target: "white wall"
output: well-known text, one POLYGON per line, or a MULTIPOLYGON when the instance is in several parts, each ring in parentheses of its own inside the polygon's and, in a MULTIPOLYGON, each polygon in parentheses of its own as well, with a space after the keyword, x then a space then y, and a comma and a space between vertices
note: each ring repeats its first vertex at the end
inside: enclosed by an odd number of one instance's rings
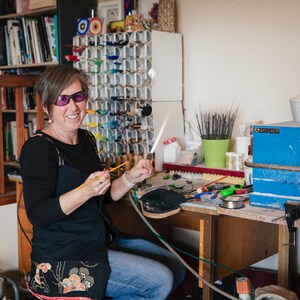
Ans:
MULTIPOLYGON (((200 104, 202 109, 217 108, 226 108, 233 104, 240 105, 234 131, 234 138, 238 133, 238 126, 248 120, 262 120, 265 124, 290 120, 292 119, 288 99, 300 94, 300 2, 296 0, 177 0, 177 31, 183 34, 184 62, 184 106, 187 118, 194 120, 194 111, 198 109, 200 104)), ((264 262, 257 266, 273 269, 277 269, 277 255, 264 262)), ((298 258, 297 270, 300 274, 300 263, 298 258)), ((296 253, 300 253, 299 246, 296 253)), ((300 236, 298 231, 298 241, 300 236)))
POLYGON ((267 123, 290 120, 292 118, 288 99, 300 93, 300 41, 299 37, 300 21, 300 2, 296 0, 238 0, 177 0, 177 31, 183 34, 184 46, 184 105, 188 117, 194 119, 194 110, 198 108, 200 104, 203 109, 214 107, 229 107, 232 103, 240 105, 234 133, 237 134, 237 125, 248 119, 259 119, 267 123))
POLYGON ((0 206, 0 266, 0 273, 2 272, 13 271, 18 270, 18 247, 17 224, 17 217, 16 210, 17 212, 16 204, 11 204, 9 205, 0 206))

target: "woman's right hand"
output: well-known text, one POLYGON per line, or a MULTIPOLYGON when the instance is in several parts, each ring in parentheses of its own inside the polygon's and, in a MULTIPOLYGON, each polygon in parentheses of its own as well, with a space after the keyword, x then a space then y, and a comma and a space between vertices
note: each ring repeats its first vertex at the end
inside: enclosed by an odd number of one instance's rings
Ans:
POLYGON ((98 171, 91 173, 84 183, 85 186, 83 188, 89 196, 90 197, 102 195, 104 195, 109 188, 111 184, 111 181, 110 174, 107 169, 104 171, 98 171))

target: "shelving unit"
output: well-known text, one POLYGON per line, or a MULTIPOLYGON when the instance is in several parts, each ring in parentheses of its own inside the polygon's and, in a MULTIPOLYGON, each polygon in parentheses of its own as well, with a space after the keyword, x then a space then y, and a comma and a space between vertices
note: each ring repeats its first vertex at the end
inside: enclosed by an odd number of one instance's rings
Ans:
MULTIPOLYGON (((4 141, 3 132, 4 126, 5 114, 13 114, 13 118, 16 120, 17 132, 16 139, 17 155, 19 156, 21 149, 27 135, 24 125, 24 115, 23 88, 26 87, 33 87, 38 77, 37 75, 0 75, 0 88, 4 88, 8 87, 15 88, 15 109, 3 110, 1 105, 0 108, 0 172, 0 177, 6 179, 7 177, 4 171, 4 166, 6 165, 17 166, 17 163, 13 161, 5 161, 4 149, 4 141)), ((36 110, 37 126, 39 129, 43 128, 44 120, 43 116, 43 112, 38 98, 36 100, 36 110)), ((0 186, 0 194, 4 194, 11 191, 11 189, 6 187, 7 180, 2 180, 0 186)))
POLYGON ((117 156, 124 154, 130 154, 140 156, 144 156, 149 153, 162 124, 167 114, 171 114, 161 140, 155 152, 155 165, 157 170, 161 170, 163 158, 162 143, 163 139, 172 136, 183 138, 182 105, 182 38, 180 34, 146 30, 133 32, 112 33, 100 35, 78 35, 73 37, 73 45, 84 49, 79 58, 74 64, 76 68, 85 70, 90 76, 92 83, 90 87, 90 99, 88 103, 88 113, 82 125, 92 132, 96 138, 99 154, 102 160, 109 160, 113 165, 117 156))
POLYGON ((42 9, 38 9, 21 13, 2 15, 0 17, 0 22, 4 22, 11 19, 15 19, 19 17, 33 17, 57 15, 58 29, 58 46, 59 44, 58 52, 59 62, 48 62, 36 64, 27 64, 8 66, 0 66, 0 70, 21 68, 46 67, 46 66, 56 64, 66 64, 70 63, 63 58, 72 51, 66 47, 67 44, 72 44, 72 38, 76 31, 76 26, 78 18, 89 17, 90 9, 94 7, 96 1, 92 0, 87 0, 83 1, 79 0, 56 0, 56 6, 50 6, 42 9))

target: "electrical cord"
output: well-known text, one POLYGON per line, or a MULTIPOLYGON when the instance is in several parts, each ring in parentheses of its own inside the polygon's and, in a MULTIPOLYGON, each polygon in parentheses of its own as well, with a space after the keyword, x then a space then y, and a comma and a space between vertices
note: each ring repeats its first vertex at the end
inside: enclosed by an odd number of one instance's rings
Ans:
POLYGON ((21 223, 20 217, 19 214, 20 206, 21 198, 23 194, 23 187, 18 198, 17 207, 17 218, 19 226, 22 232, 31 246, 32 246, 32 244, 23 227, 21 223))
MULTIPOLYGON (((154 235, 162 242, 164 246, 170 250, 187 269, 204 284, 224 296, 228 298, 228 299, 239 300, 239 298, 237 298, 223 291, 207 281, 201 276, 192 268, 186 262, 173 248, 176 248, 172 246, 171 247, 170 243, 166 242, 157 232, 147 220, 142 213, 138 208, 138 204, 136 199, 135 198, 137 197, 133 197, 131 193, 129 193, 129 199, 132 205, 136 211, 143 221, 154 235)), ((193 256, 188 253, 177 248, 179 251, 195 258, 195 256, 193 256)), ((217 266, 217 264, 201 259, 203 261, 207 263, 209 263, 215 266, 217 266)), ((252 295, 252 299, 254 299, 254 297, 253 286, 251 282, 252 295)), ((225 266, 221 266, 227 269, 236 273, 239 273, 225 266)), ((136 195, 136 189, 133 194, 136 195)), ((199 256, 197 259, 200 260, 199 256)), ((242 275, 241 273, 238 274, 242 275)))
MULTIPOLYGON (((132 197, 131 193, 129 193, 129 198, 132 205, 136 211, 143 221, 154 235, 165 245, 165 247, 169 249, 187 269, 196 277, 206 285, 217 292, 224 296, 228 298, 228 299, 239 300, 239 299, 223 291, 207 281, 188 265, 185 261, 174 249, 180 252, 204 262, 212 264, 214 266, 219 266, 238 274, 242 276, 244 275, 228 267, 219 265, 215 263, 194 256, 185 251, 182 250, 172 245, 163 238, 157 232, 147 220, 138 208, 138 202, 136 197, 132 197)), ((20 218, 19 214, 21 198, 23 193, 23 187, 18 198, 17 209, 17 217, 18 223, 22 232, 31 246, 33 246, 23 227, 20 218)), ((15 285, 12 286, 16 294, 15 285)), ((253 286, 250 282, 252 290, 253 292, 253 286)), ((14 299, 19 300, 19 298, 14 299)), ((135 192, 136 196, 136 189, 135 192)), ((251 294, 254 295, 254 293, 251 294)))

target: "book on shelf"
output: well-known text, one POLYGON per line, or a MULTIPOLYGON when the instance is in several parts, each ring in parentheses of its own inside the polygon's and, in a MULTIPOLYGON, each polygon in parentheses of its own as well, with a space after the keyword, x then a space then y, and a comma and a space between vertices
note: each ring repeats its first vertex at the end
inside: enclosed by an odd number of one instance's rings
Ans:
POLYGON ((22 28, 23 32, 25 46, 26 52, 26 63, 29 64, 33 63, 32 58, 31 42, 30 41, 28 30, 26 22, 25 17, 22 17, 21 20, 22 24, 22 28))
POLYGON ((7 64, 5 65, 12 65, 12 60, 10 52, 9 44, 8 29, 7 25, 5 23, 4 27, 5 43, 6 54, 7 64))
POLYGON ((6 161, 11 161, 18 160, 17 147, 17 128, 16 121, 14 120, 10 120, 5 123, 4 128, 4 146, 5 154, 4 156, 6 161))
POLYGON ((9 44, 9 52, 11 55, 11 61, 12 65, 14 65, 18 64, 17 61, 17 56, 15 44, 14 35, 14 25, 16 21, 17 20, 7 20, 7 29, 9 44))
POLYGON ((7 109, 15 109, 15 88, 13 87, 7 87, 5 88, 6 90, 6 99, 7 109))
POLYGON ((16 121, 11 121, 9 122, 10 124, 11 139, 12 143, 12 155, 13 153, 12 159, 14 160, 18 160, 17 151, 17 128, 16 121))
POLYGON ((40 44, 38 32, 37 28, 36 19, 31 19, 30 21, 30 25, 33 42, 34 51, 36 59, 36 63, 40 63, 44 62, 42 60, 40 48, 40 44))
POLYGON ((38 27, 40 35, 42 45, 43 45, 42 49, 44 60, 45 62, 50 61, 52 61, 51 56, 51 54, 49 44, 46 27, 45 23, 44 18, 45 17, 41 16, 40 17, 38 20, 38 27))
POLYGON ((15 20, 13 27, 13 33, 14 45, 15 51, 14 49, 16 56, 16 64, 20 65, 23 64, 23 60, 22 57, 20 41, 19 34, 19 24, 18 20, 15 20))
POLYGON ((35 109, 36 105, 36 104, 34 96, 34 88, 32 87, 25 87, 24 90, 24 98, 23 96, 24 102, 24 109, 27 110, 31 109, 35 109))
POLYGON ((16 121, 7 121, 4 127, 5 134, 4 139, 5 159, 7 161, 15 160, 16 158, 16 151, 14 151, 14 148, 17 149, 16 140, 16 130, 14 134, 12 131, 17 129, 16 128, 12 123, 16 121), (16 143, 15 144, 15 145, 12 144, 16 143))
POLYGON ((27 120, 24 124, 24 126, 26 130, 26 135, 25 140, 32 136, 35 132, 37 129, 37 121, 35 117, 32 118, 27 120))
POLYGON ((6 47, 5 36, 5 27, 4 23, 0 23, 0 65, 7 65, 6 47))
POLYGON ((32 27, 30 18, 23 18, 23 25, 25 34, 27 37, 26 41, 27 43, 27 47, 29 52, 27 53, 29 58, 30 63, 33 64, 37 63, 35 49, 33 37, 32 27))
POLYGON ((57 49, 57 34, 55 27, 55 18, 49 16, 29 17, 23 17, 25 16, 14 19, 10 19, 2 22, 0 20, 0 65, 12 65, 35 64, 52 61, 56 62, 58 61, 57 56, 58 52, 57 49))
POLYGON ((2 110, 6 110, 7 108, 6 90, 6 88, 2 87, 1 89, 0 87, 0 92, 1 106, 2 110))
POLYGON ((56 60, 59 61, 59 46, 58 31, 58 16, 56 14, 53 16, 54 22, 55 37, 56 53, 56 60))
POLYGON ((23 26, 22 18, 18 18, 19 25, 18 38, 19 36, 20 49, 21 53, 22 63, 25 64, 29 63, 27 51, 25 38, 25 34, 23 26))
POLYGON ((55 29, 54 17, 50 17, 46 16, 44 19, 47 35, 49 46, 51 54, 51 58, 53 62, 59 61, 58 60, 57 53, 58 55, 57 47, 57 43, 56 41, 58 40, 55 29))

